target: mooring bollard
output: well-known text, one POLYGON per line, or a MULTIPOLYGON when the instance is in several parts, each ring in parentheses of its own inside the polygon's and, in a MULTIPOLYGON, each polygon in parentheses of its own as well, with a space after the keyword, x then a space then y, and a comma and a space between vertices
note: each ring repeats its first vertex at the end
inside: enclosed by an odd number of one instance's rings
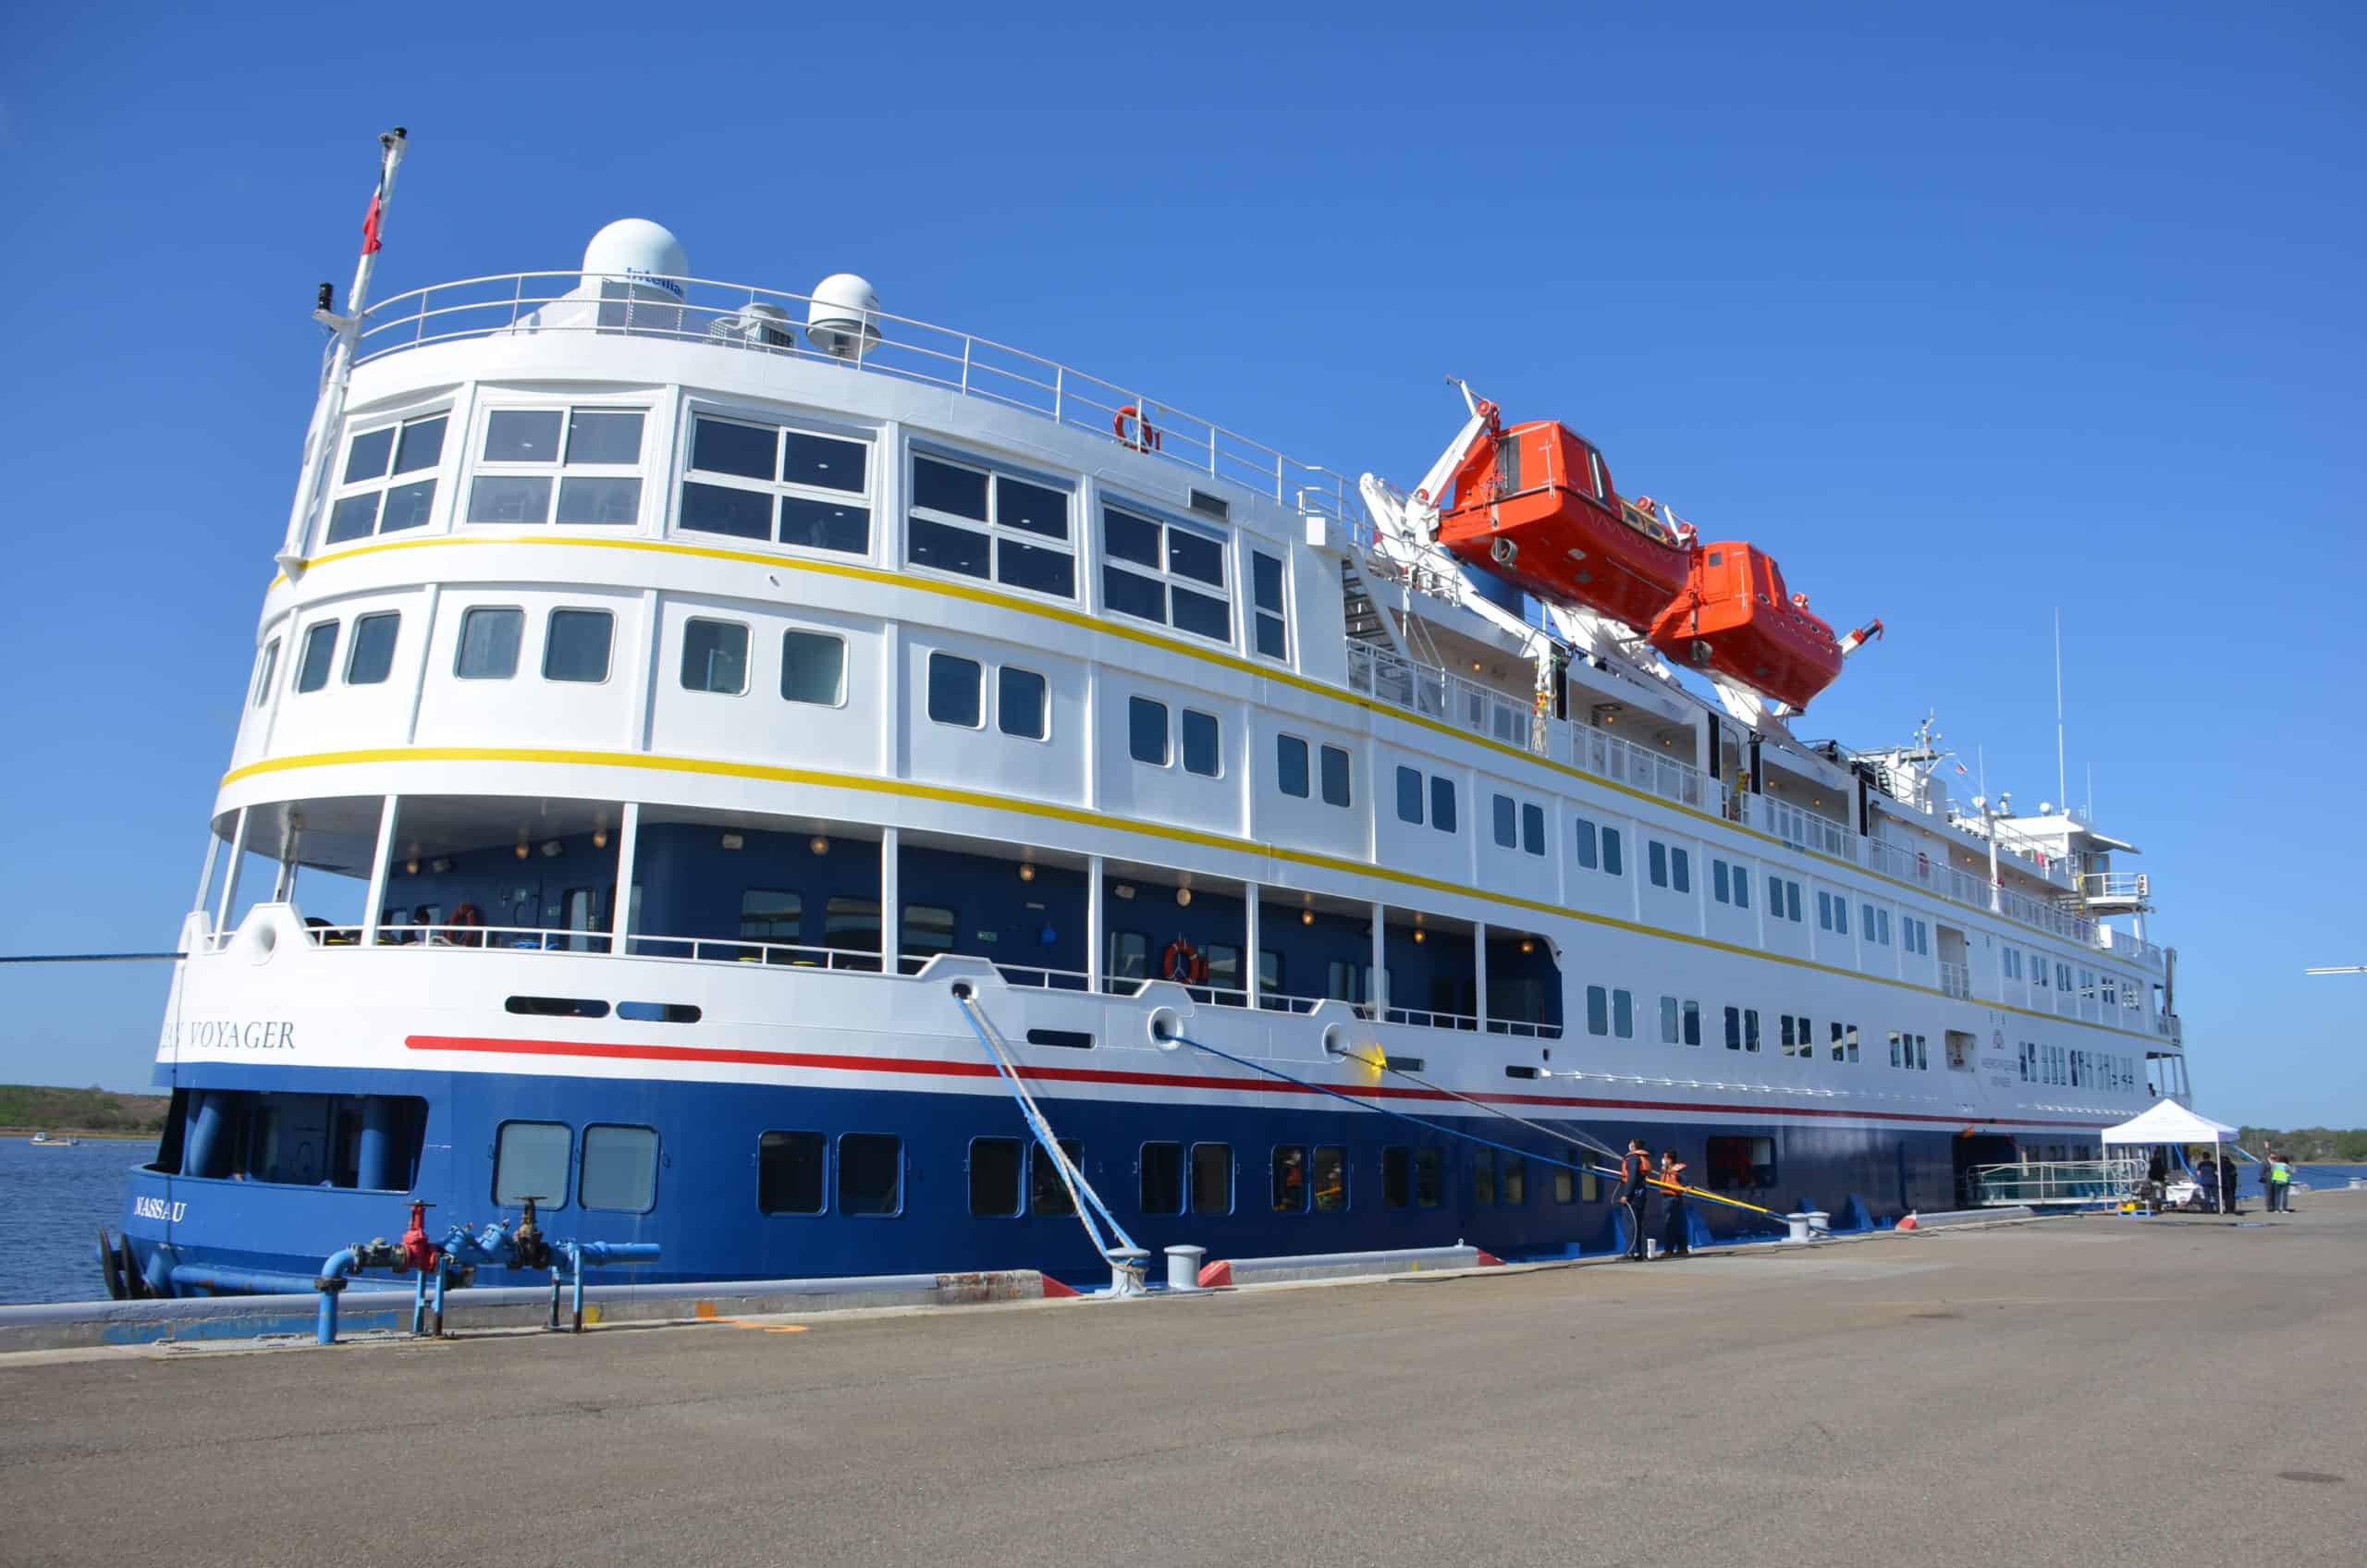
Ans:
POLYGON ((1808 1243, 1813 1240, 1814 1233, 1828 1231, 1830 1216, 1825 1210, 1786 1214, 1787 1234, 1785 1240, 1787 1243, 1808 1243))
POLYGON ((1196 1291, 1199 1289, 1199 1273, 1207 1249, 1199 1246, 1184 1245, 1171 1245, 1165 1249, 1167 1259, 1167 1285, 1169 1289, 1178 1291, 1196 1291))
POLYGON ((1112 1269, 1110 1292, 1112 1295, 1134 1295, 1143 1293, 1148 1250, 1141 1247, 1117 1247, 1110 1250, 1112 1269))

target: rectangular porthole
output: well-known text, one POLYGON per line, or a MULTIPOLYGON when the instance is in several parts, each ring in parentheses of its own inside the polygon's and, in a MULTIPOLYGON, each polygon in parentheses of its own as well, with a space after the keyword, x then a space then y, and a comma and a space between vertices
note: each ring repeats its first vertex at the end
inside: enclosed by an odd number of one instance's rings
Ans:
POLYGON ((1040 1047, 1073 1049, 1091 1049, 1095 1043, 1093 1035, 1088 1032, 1035 1027, 1026 1032, 1027 1044, 1040 1047))
POLYGON ((633 1022, 676 1023, 694 1023, 700 1022, 703 1015, 702 1009, 694 1004, 634 1001, 619 1001, 616 1006, 616 1016, 622 1020, 633 1022))
POLYGON ((347 661, 345 680, 348 685, 381 684, 388 679, 399 635, 400 618, 399 612, 381 612, 361 616, 356 621, 347 661))
POLYGON ((562 608, 551 610, 547 622, 542 671, 546 680, 566 682, 602 683, 608 678, 613 633, 613 614, 605 610, 562 608))
POLYGON ((297 666, 295 690, 300 693, 314 692, 325 686, 333 668, 340 624, 337 620, 331 619, 314 623, 307 628, 297 666))
POLYGON ((546 1214, 565 1207, 569 1188, 569 1170, 572 1149, 572 1132, 567 1124, 554 1121, 515 1121, 502 1123, 497 1135, 492 1201, 502 1207, 521 1207, 530 1195, 546 1214))
POLYGON ((645 1214, 655 1207, 659 1157, 658 1133, 647 1126, 593 1124, 583 1130, 579 1200, 584 1208, 645 1214))
POLYGON ((1143 1145, 1140 1153, 1138 1197, 1140 1211, 1147 1215, 1179 1215, 1184 1210, 1184 1145, 1173 1142, 1155 1142, 1143 1145))
POLYGON ((763 1214, 820 1215, 825 1211, 826 1141, 821 1133, 773 1131, 760 1134, 758 1153, 758 1209, 763 1214))
POLYGON ((893 1217, 902 1210, 902 1158, 901 1138, 889 1134, 847 1133, 838 1139, 839 1212, 852 1217, 893 1217))
POLYGON ((597 1019, 608 1017, 610 1005, 603 999, 541 996, 513 995, 506 998, 505 1011, 512 1014, 528 1016, 597 1019))
POLYGON ((1023 1146, 1019 1140, 1009 1138, 975 1138, 969 1145, 968 1169, 969 1213, 983 1217, 1016 1217, 1020 1212, 1023 1146))

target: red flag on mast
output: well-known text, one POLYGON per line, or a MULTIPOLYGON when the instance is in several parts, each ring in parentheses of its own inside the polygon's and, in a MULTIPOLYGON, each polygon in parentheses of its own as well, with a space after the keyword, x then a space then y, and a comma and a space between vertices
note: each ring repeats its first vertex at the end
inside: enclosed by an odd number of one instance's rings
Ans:
POLYGON ((361 253, 367 255, 379 251, 382 248, 380 233, 386 190, 386 179, 382 165, 381 178, 371 200, 362 228, 363 241, 361 253))

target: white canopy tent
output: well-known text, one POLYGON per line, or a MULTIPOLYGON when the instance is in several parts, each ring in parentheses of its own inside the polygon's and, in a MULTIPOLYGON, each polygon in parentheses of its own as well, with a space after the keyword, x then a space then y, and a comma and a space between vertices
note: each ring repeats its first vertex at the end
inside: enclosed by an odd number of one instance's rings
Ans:
POLYGON ((2238 1130, 2198 1115, 2172 1099, 2164 1098, 2131 1121, 2104 1130, 2101 1137, 2104 1145, 2185 1145, 2209 1142, 2215 1145, 2225 1143, 2233 1144, 2238 1130))

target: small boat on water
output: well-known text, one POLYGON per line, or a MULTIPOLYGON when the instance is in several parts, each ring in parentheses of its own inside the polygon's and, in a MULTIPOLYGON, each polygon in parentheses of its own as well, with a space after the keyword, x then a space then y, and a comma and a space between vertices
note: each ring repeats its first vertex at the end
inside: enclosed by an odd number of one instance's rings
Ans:
POLYGON ((45 1130, 35 1133, 28 1141, 31 1145, 43 1147, 67 1147, 78 1146, 81 1140, 77 1137, 54 1135, 45 1130))

